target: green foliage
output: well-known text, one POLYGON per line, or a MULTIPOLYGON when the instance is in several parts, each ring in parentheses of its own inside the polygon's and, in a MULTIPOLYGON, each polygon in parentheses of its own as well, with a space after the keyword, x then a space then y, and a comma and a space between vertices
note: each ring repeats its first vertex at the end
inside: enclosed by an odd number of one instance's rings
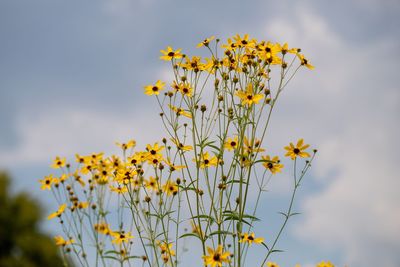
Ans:
POLYGON ((25 193, 19 193, 15 195, 10 195, 10 177, 5 173, 0 171, 0 266, 9 267, 41 267, 46 266, 53 267, 64 266, 63 261, 54 242, 51 238, 40 231, 38 226, 41 218, 43 217, 39 203, 35 200, 25 193))

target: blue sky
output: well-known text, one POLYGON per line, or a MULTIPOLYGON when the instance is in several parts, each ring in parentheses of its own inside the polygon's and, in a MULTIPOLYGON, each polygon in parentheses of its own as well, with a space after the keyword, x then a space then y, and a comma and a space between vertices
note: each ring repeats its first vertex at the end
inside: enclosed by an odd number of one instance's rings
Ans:
MULTIPOLYGON (((37 181, 50 172, 49 165, 52 158, 57 155, 73 156, 75 152, 90 153, 95 151, 116 152, 113 142, 134 137, 142 145, 157 139, 160 129, 157 106, 153 99, 143 96, 143 86, 156 80, 169 78, 168 66, 159 61, 159 50, 168 45, 181 48, 190 53, 196 52, 195 45, 207 36, 215 35, 224 40, 231 35, 247 33, 258 39, 285 42, 302 49, 316 67, 316 71, 300 73, 287 89, 273 121, 269 144, 270 150, 277 151, 289 141, 302 137, 318 148, 320 152, 311 174, 300 195, 296 207, 303 214, 291 222, 282 245, 288 252, 276 258, 282 266, 307 265, 327 258, 341 266, 380 266, 395 267, 400 265, 400 233, 397 228, 400 223, 400 181, 397 168, 400 130, 399 126, 400 102, 399 86, 396 80, 400 57, 400 4, 396 0, 302 1, 159 1, 154 0, 44 1, 2 0, 0 6, 0 167, 8 170, 15 179, 15 188, 29 191, 45 203, 50 199, 41 195, 37 181)), ((287 181, 283 178, 272 182, 270 194, 260 212, 270 212, 274 207, 266 202, 270 196, 274 203, 288 198, 287 181)), ((53 229, 54 225, 47 223, 46 227, 53 229)))

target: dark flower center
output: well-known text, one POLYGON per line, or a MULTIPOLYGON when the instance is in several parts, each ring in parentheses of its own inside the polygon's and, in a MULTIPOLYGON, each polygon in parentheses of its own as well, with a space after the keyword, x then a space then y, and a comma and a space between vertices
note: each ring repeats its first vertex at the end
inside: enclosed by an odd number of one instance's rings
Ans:
POLYGON ((174 52, 170 52, 169 51, 168 56, 172 57, 176 54, 174 52))
POLYGON ((157 86, 153 86, 152 89, 152 91, 157 92, 159 90, 157 86))
POLYGON ((273 165, 270 161, 267 165, 269 169, 273 168, 273 165))
POLYGON ((218 254, 217 252, 215 255, 214 253, 213 259, 214 261, 219 262, 221 261, 220 256, 219 252, 218 254))
POLYGON ((233 147, 236 146, 236 142, 234 141, 233 141, 229 144, 233 147))
POLYGON ((294 154, 299 154, 300 153, 300 149, 296 148, 293 150, 294 154))
POLYGON ((205 159, 204 162, 205 164, 209 164, 209 160, 207 159, 205 159))
POLYGON ((251 95, 247 95, 247 99, 250 100, 254 99, 253 98, 253 96, 251 95))

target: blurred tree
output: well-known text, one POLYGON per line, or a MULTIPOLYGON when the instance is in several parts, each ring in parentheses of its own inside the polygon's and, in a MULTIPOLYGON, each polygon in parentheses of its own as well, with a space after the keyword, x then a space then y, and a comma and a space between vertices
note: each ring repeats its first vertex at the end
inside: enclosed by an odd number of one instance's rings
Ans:
POLYGON ((43 217, 39 203, 35 200, 25 193, 21 193, 14 195, 9 194, 10 178, 6 173, 0 171, 0 267, 60 267, 64 266, 63 262, 58 249, 55 245, 54 240, 39 230, 38 224, 43 217))

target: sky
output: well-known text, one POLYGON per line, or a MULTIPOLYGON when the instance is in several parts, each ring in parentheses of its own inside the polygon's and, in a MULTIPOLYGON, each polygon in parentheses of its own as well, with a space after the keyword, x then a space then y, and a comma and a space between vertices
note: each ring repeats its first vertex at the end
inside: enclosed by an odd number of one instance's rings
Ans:
MULTIPOLYGON (((399 68, 400 52, 400 2, 395 0, 303 1, 259 1, 107 0, 89 1, 35 0, 0 0, 0 169, 5 169, 13 176, 15 189, 28 191, 38 198, 47 208, 51 208, 50 196, 41 194, 38 180, 49 173, 51 161, 57 154, 71 158, 77 152, 83 154, 98 151, 117 153, 114 142, 135 138, 140 145, 158 140, 161 128, 156 101, 143 95, 143 86, 156 80, 170 77, 168 65, 159 60, 159 50, 169 45, 182 48, 189 53, 196 53, 195 45, 205 38, 214 35, 223 40, 237 33, 242 34, 248 33, 259 40, 286 42, 295 47, 300 47, 317 69, 299 73, 284 93, 271 124, 272 131, 266 145, 273 151, 277 151, 289 142, 302 137, 319 150, 311 172, 300 193, 295 209, 302 213, 290 222, 281 245, 286 252, 273 258, 283 266, 293 266, 296 262, 306 267, 323 260, 330 260, 338 266, 373 266, 400 267, 400 181, 398 171, 400 92, 395 79, 399 68)), ((287 201, 290 193, 287 178, 272 180, 270 195, 265 198, 260 210, 261 214, 269 212, 278 201, 287 201)), ((47 222, 43 225, 51 233, 55 226, 47 222)), ((279 221, 277 217, 272 226, 276 228, 279 221)))

